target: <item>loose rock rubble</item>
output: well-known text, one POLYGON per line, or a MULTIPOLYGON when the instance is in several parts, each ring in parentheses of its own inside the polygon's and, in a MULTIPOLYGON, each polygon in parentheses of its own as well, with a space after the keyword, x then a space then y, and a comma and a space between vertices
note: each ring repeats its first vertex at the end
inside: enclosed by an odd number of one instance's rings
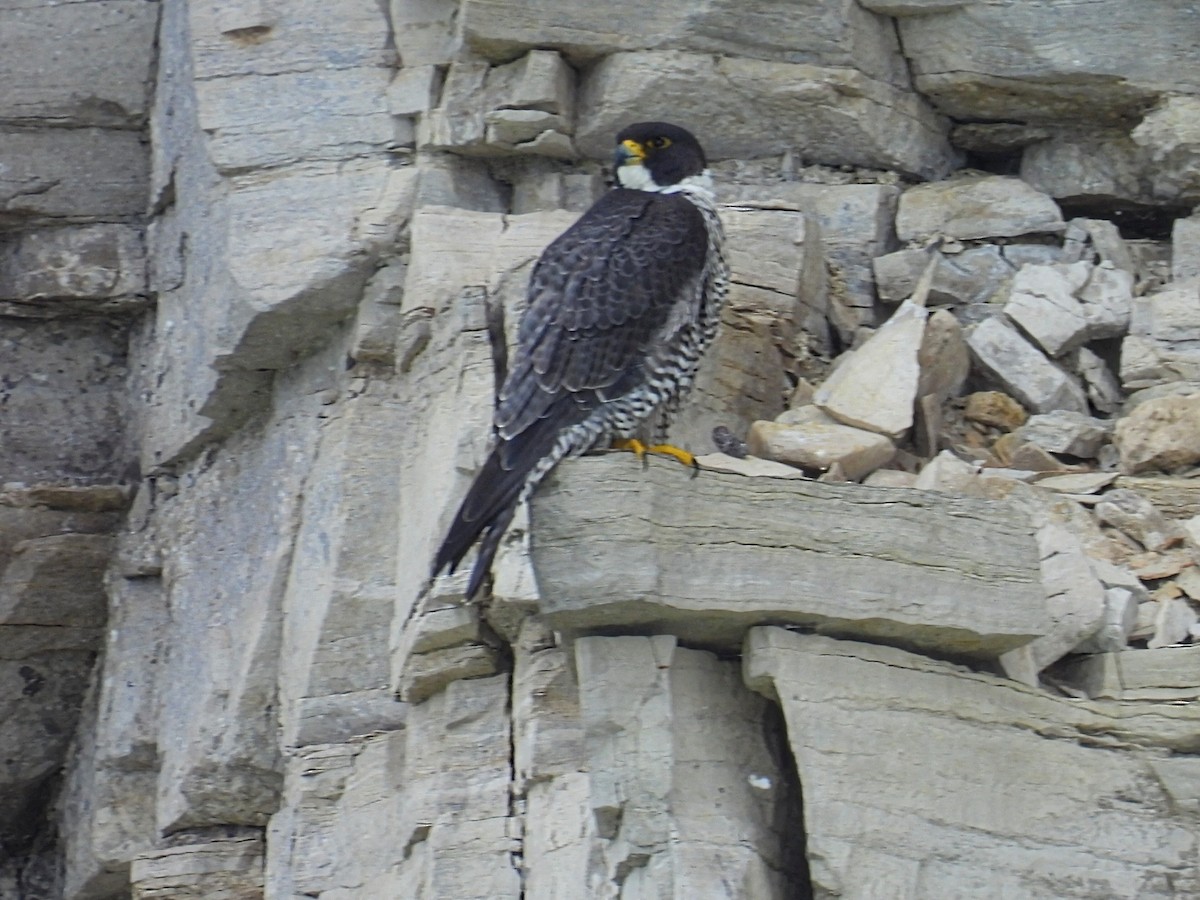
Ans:
MULTIPOLYGON (((1180 584, 1193 584, 1200 558, 1196 538, 1135 488, 1121 487, 1117 476, 1152 473, 1163 486, 1200 483, 1200 437, 1200 280, 1189 276, 1148 287, 1126 242, 1108 223, 1084 219, 1063 222, 1052 199, 1017 179, 986 175, 909 189, 901 197, 896 220, 897 235, 930 244, 876 257, 874 269, 882 299, 913 293, 855 348, 833 361, 832 371, 812 394, 811 404, 750 427, 750 452, 803 468, 812 476, 834 473, 841 479, 981 496, 1014 496, 1029 504, 1074 503, 1078 512, 1040 530, 1051 633, 1016 651, 1004 667, 1015 677, 1036 684, 1037 673, 1068 655, 1188 643, 1199 606, 1180 584), (970 376, 948 380, 938 375, 950 351, 921 355, 933 322, 925 303, 958 321, 970 352, 970 376), (964 270, 960 261, 984 253, 1010 264, 964 270), (1093 574, 1093 564, 1126 574, 1122 585, 1093 574), (946 387, 933 395, 916 386, 936 378, 946 387), (1024 263, 1018 251, 1031 234, 1038 237, 1024 263), (870 452, 870 431, 891 441, 870 452), (1080 543, 1083 523, 1091 539, 1080 543)), ((1176 229, 1182 258, 1190 252, 1186 226, 1176 229)))

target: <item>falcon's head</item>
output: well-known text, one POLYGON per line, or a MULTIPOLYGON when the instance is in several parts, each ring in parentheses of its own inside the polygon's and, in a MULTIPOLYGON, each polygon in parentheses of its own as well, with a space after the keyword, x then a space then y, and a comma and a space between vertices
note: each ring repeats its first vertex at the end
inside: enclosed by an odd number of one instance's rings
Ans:
POLYGON ((617 136, 614 164, 617 180, 623 187, 651 191, 669 190, 692 179, 708 179, 705 154, 695 137, 685 129, 671 124, 659 122, 643 122, 627 126, 617 136))

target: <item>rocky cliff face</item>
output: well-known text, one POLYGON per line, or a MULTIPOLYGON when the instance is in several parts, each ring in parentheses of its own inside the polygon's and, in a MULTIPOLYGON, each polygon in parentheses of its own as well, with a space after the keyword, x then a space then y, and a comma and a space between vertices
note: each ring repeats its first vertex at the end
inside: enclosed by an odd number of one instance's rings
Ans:
POLYGON ((0 2, 0 817, 0 896, 32 900, 133 898, 886 897, 1182 898, 1199 896, 1200 747, 1197 544, 1200 530, 1200 134, 1200 16, 1193 2, 962 0, 670 0, 650 5, 498 0, 0 2), (496 379, 533 259, 604 188, 603 162, 618 127, 648 117, 680 122, 701 136, 720 185, 735 284, 724 327, 674 438, 706 453, 717 425, 729 433, 695 481, 672 464, 615 456, 566 462, 511 531, 484 602, 463 604, 461 578, 426 579, 434 544, 486 448, 496 379))

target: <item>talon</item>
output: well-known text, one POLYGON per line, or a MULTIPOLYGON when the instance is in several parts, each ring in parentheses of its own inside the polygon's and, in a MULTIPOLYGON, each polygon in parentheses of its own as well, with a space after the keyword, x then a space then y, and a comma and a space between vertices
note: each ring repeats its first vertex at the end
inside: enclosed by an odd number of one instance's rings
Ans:
POLYGON ((700 468, 695 456, 688 451, 668 444, 659 444, 646 448, 645 453, 670 457, 682 464, 691 468, 693 478, 698 473, 700 468))

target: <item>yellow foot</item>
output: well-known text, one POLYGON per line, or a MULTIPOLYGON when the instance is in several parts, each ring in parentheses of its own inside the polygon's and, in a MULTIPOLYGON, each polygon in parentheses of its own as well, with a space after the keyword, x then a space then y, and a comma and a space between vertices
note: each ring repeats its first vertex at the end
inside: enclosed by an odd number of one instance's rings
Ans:
POLYGON ((699 470, 699 466, 694 455, 687 451, 669 444, 660 444, 648 446, 636 439, 614 439, 612 443, 613 449, 632 451, 645 465, 647 454, 667 456, 675 459, 682 464, 693 469, 693 475, 699 470))

